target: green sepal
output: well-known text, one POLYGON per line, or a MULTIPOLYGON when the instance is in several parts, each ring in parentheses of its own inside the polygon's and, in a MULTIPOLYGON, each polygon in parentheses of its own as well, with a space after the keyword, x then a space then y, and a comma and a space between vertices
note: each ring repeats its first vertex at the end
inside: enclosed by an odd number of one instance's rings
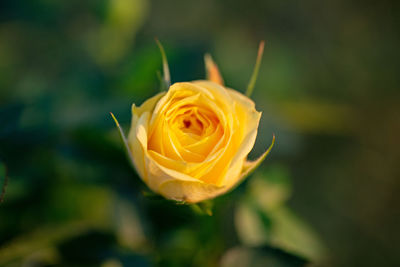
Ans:
POLYGON ((213 201, 209 200, 208 200, 193 204, 190 204, 190 206, 194 212, 195 212, 200 215, 205 215, 212 216, 213 214, 212 210, 213 206, 213 201))
POLYGON ((160 50, 161 56, 162 56, 163 70, 163 80, 164 86, 161 87, 162 90, 160 91, 164 91, 166 90, 170 87, 171 83, 171 79, 170 74, 168 63, 165 51, 161 43, 158 39, 155 39, 156 42, 160 50))
POLYGON ((246 96, 249 97, 250 97, 252 93, 255 86, 259 71, 261 63, 264 47, 265 42, 263 41, 261 41, 259 45, 258 53, 255 66, 248 85, 246 91, 246 96))
POLYGON ((129 146, 128 141, 125 135, 123 130, 118 121, 112 112, 110 112, 110 114, 112 117, 119 131, 120 136, 126 148, 126 150, 130 159, 132 164, 134 163, 132 154, 133 155, 129 146))

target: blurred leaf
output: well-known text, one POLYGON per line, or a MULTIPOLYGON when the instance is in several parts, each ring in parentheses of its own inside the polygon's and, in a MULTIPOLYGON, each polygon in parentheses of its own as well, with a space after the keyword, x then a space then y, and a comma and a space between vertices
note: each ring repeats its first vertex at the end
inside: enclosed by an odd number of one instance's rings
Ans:
POLYGON ((132 44, 134 38, 141 25, 142 25, 147 14, 148 4, 146 0, 107 0, 108 7, 106 13, 105 21, 86 35, 86 40, 89 52, 98 63, 103 66, 111 66, 116 63, 126 55, 132 44))
POLYGON ((290 196, 290 187, 289 172, 282 166, 274 165, 264 171, 259 171, 249 182, 248 187, 248 193, 243 201, 237 207, 235 219, 236 228, 240 238, 245 245, 253 245, 270 244, 279 247, 296 254, 315 260, 321 259, 325 253, 323 246, 317 236, 307 224, 291 212, 284 204, 290 196))
POLYGON ((264 246, 262 247, 236 247, 229 250, 224 254, 221 260, 221 267, 240 267, 244 266, 253 267, 297 267, 304 266, 309 262, 303 258, 291 254, 279 249, 268 246, 264 246))
POLYGON ((70 223, 66 223, 62 225, 44 227, 33 232, 19 237, 4 245, 0 249, 0 267, 12 261, 20 259, 40 250, 55 246, 64 240, 81 234, 88 230, 92 226, 85 222, 72 222, 70 223))
POLYGON ((118 93, 122 93, 123 97, 127 98, 136 103, 142 102, 150 96, 157 93, 157 85, 164 86, 164 82, 162 79, 161 71, 159 70, 160 66, 160 54, 150 43, 149 44, 135 48, 135 53, 131 55, 128 55, 121 69, 119 70, 118 75, 114 81, 115 83, 115 88, 120 88, 121 92, 117 91, 118 93), (157 84, 157 79, 155 79, 154 74, 159 75, 159 84, 157 84))
POLYGON ((140 217, 136 208, 133 204, 125 200, 119 198, 115 203, 114 210, 114 214, 115 214, 113 219, 117 234, 117 238, 119 242, 122 246, 127 247, 132 250, 144 250, 147 242, 144 232, 143 226, 140 217))
POLYGON ((336 134, 344 135, 353 134, 358 128, 359 112, 350 106, 342 104, 327 103, 327 101, 306 99, 303 100, 297 100, 292 102, 288 101, 276 103, 272 108, 276 112, 278 116, 280 116, 297 132, 311 133, 336 134))
POLYGON ((156 252, 159 258, 158 266, 184 266, 193 259, 194 254, 199 248, 200 243, 199 242, 196 235, 196 231, 188 227, 183 227, 171 231, 165 232, 163 236, 163 239, 158 242, 156 252))
POLYGON ((122 263, 119 260, 115 259, 108 259, 102 263, 100 267, 123 267, 122 263))
POLYGON ((240 201, 235 211, 234 221, 237 233, 241 241, 246 245, 259 245, 266 244, 270 238, 271 232, 270 234, 271 229, 262 222, 254 207, 245 201, 240 201))
POLYGON ((98 227, 109 227, 111 223, 113 209, 114 193, 110 190, 108 188, 97 185, 67 184, 60 184, 53 188, 49 197, 50 202, 48 208, 48 213, 55 217, 59 221, 67 221, 80 219, 91 222, 98 227))
POLYGON ((238 204, 235 214, 235 223, 238 234, 243 243, 247 245, 256 245, 265 244, 270 241, 272 233, 272 222, 269 214, 263 211, 260 207, 270 210, 283 204, 288 198, 290 194, 288 173, 284 167, 273 165, 266 169, 259 169, 252 178, 248 182, 247 193, 243 199, 238 204))
POLYGON ((259 206, 264 208, 266 210, 272 210, 278 207, 283 204, 289 199, 291 192, 291 187, 288 170, 283 166, 273 165, 268 168, 264 170, 261 170, 255 174, 253 178, 249 182, 248 188, 251 199, 259 206))
POLYGON ((7 267, 18 266, 45 266, 58 264, 60 261, 60 256, 56 248, 52 247, 48 247, 48 248, 41 249, 32 253, 29 254, 21 259, 22 260, 13 261, 12 264, 7 265, 7 267))
POLYGON ((321 242, 316 234, 309 225, 293 213, 289 208, 282 207, 269 213, 273 222, 273 229, 270 243, 295 253, 317 261, 324 257, 326 253, 324 246, 321 242))

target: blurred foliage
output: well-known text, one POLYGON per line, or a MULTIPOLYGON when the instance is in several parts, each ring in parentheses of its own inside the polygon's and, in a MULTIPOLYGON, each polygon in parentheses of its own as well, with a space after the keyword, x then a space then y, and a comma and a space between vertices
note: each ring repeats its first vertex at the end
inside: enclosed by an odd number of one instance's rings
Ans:
POLYGON ((0 189, 7 188, 0 206, 0 266, 275 266, 400 266, 400 259, 396 245, 400 240, 398 203, 400 148, 399 67, 398 1, 349 1, 339 0, 317 1, 218 1, 104 0, 96 1, 2 0, 0 4, 0 189), (193 206, 175 204, 142 193, 147 190, 130 165, 109 112, 116 114, 124 130, 129 128, 131 103, 139 104, 160 90, 156 72, 162 70, 162 60, 153 37, 162 40, 169 62, 172 82, 204 78, 203 56, 207 51, 212 54, 228 86, 244 92, 253 70, 259 41, 266 40, 264 57, 252 97, 263 114, 256 145, 249 158, 256 158, 269 146, 273 132, 278 138, 269 157, 256 172, 232 192, 213 201, 193 206))
POLYGON ((308 227, 306 223, 296 216, 286 207, 285 203, 290 195, 290 181, 286 169, 281 166, 271 166, 269 170, 264 172, 260 172, 251 179, 248 186, 249 193, 243 196, 243 200, 240 202, 235 215, 235 221, 238 234, 243 243, 250 246, 271 245, 279 247, 308 259, 312 259, 317 261, 323 259, 325 253, 323 245, 314 232, 308 227))

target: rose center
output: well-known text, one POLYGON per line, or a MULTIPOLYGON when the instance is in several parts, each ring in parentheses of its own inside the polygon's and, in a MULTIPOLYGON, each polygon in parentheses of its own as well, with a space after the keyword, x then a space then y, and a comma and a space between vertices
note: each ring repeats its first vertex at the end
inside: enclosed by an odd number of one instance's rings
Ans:
POLYGON ((185 114, 183 118, 181 118, 181 124, 180 129, 185 132, 190 133, 197 135, 201 135, 203 133, 204 127, 202 123, 197 117, 195 114, 191 113, 189 114, 185 114))
POLYGON ((192 125, 191 124, 190 120, 184 120, 183 123, 184 121, 185 128, 188 128, 192 125))

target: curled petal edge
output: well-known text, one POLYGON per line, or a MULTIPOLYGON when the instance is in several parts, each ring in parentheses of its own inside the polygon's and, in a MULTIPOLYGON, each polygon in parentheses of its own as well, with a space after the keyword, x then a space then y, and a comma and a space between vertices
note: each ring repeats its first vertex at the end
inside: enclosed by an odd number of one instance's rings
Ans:
POLYGON ((184 203, 195 203, 210 199, 229 192, 236 188, 243 181, 262 163, 273 147, 275 142, 275 135, 273 135, 273 139, 271 144, 267 150, 255 161, 246 161, 243 165, 241 175, 237 182, 231 187, 225 186, 219 187, 215 185, 202 183, 204 182, 168 180, 160 184, 158 191, 160 194, 169 199, 184 203))
POLYGON ((270 152, 274 145, 275 141, 275 135, 273 135, 272 143, 271 144, 267 150, 257 159, 254 161, 246 161, 243 166, 241 177, 239 180, 239 183, 249 176, 265 159, 266 157, 270 152))
POLYGON ((255 171, 255 170, 265 159, 272 149, 275 143, 275 136, 273 133, 273 138, 271 144, 268 148, 260 157, 253 161, 248 161, 246 160, 243 165, 240 177, 236 183, 228 190, 226 190, 226 193, 233 191, 236 188, 251 174, 255 171))

